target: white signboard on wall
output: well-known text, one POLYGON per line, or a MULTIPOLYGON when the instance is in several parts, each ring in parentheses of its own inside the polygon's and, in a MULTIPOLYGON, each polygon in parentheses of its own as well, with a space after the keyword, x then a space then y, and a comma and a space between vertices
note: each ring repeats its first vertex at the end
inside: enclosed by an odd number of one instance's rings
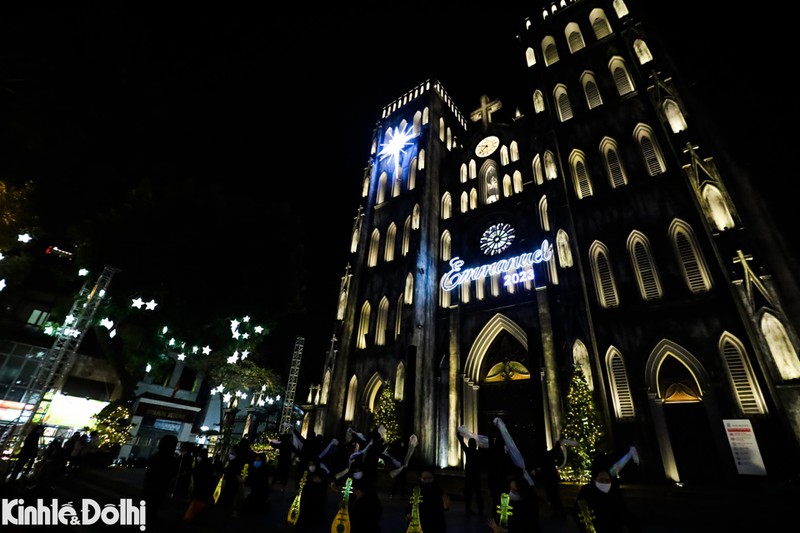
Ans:
POLYGON ((763 461, 750 420, 746 419, 725 419, 723 422, 725 427, 728 440, 733 456, 739 474, 754 475, 766 475, 766 470, 763 461))

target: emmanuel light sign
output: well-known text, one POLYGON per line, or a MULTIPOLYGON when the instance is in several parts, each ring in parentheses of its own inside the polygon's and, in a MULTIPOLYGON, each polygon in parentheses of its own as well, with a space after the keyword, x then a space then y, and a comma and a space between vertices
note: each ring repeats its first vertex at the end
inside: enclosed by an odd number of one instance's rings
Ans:
POLYGON ((534 277, 533 265, 551 260, 553 256, 553 246, 545 239, 540 248, 533 251, 479 266, 463 269, 464 261, 456 256, 448 262, 451 268, 443 277, 441 283, 442 290, 451 291, 462 284, 497 274, 505 273, 503 284, 508 285, 529 281, 533 281, 534 277))

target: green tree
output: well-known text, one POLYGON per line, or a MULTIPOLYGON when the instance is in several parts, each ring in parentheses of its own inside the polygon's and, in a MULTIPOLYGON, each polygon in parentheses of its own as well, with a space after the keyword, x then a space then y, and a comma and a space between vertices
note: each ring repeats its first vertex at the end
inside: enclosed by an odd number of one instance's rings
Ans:
POLYGON ((575 441, 579 445, 569 447, 565 466, 561 471, 561 476, 564 481, 585 482, 589 480, 592 460, 596 450, 596 446, 602 434, 602 427, 600 417, 590 389, 579 366, 575 368, 567 398, 568 408, 565 417, 565 426, 561 438, 575 441))
POLYGON ((94 430, 98 431, 100 441, 99 450, 109 450, 122 445, 130 439, 131 421, 131 413, 127 406, 121 404, 112 402, 92 417, 94 420, 94 430))
POLYGON ((387 444, 397 441, 400 437, 400 431, 399 424, 397 420, 397 402, 394 398, 393 390, 389 387, 384 387, 381 392, 375 414, 375 420, 376 426, 382 424, 386 431, 385 436, 385 440, 387 444))

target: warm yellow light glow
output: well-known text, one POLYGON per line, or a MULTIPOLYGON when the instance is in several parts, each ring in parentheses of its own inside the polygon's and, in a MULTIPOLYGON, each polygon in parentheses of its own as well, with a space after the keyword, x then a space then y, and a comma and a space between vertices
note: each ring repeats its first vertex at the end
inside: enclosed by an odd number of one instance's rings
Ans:
POLYGON ((63 427, 80 428, 93 425, 92 416, 100 412, 110 402, 82 398, 60 394, 56 394, 53 399, 47 413, 45 424, 52 425, 63 427))

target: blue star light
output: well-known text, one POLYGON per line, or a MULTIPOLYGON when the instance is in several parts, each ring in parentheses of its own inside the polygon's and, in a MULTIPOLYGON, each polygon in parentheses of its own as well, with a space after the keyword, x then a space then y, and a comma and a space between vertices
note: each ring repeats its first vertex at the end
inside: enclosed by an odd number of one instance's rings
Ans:
POLYGON ((399 127, 395 127, 394 130, 390 129, 386 132, 386 138, 387 142, 381 144, 381 149, 378 155, 381 160, 387 159, 391 162, 392 158, 397 166, 400 164, 400 154, 405 154, 405 147, 410 144, 410 140, 414 137, 410 126, 408 126, 401 131, 399 127))

